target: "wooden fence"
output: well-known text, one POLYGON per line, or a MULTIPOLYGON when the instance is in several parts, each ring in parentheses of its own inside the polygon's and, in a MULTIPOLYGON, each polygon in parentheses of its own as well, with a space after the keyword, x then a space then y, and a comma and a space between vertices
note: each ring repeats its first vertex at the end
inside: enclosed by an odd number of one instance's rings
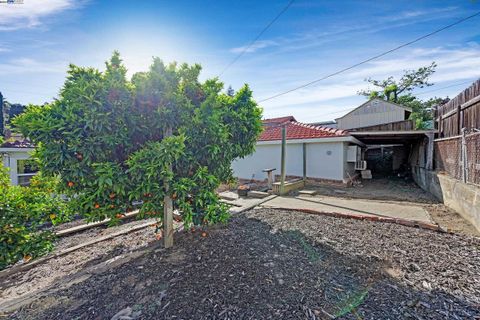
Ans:
POLYGON ((438 131, 438 138, 444 138, 462 135, 462 128, 465 128, 469 131, 475 128, 480 128, 480 79, 479 79, 461 93, 447 103, 439 107, 435 110, 436 128, 438 131))
POLYGON ((469 183, 480 184, 480 79, 447 103, 437 108, 435 114, 435 126, 438 131, 438 135, 434 145, 435 163, 435 169, 438 171, 443 171, 455 178, 469 183))
POLYGON ((356 131, 407 131, 414 130, 413 120, 402 120, 404 121, 400 121, 389 123, 383 124, 370 126, 351 129, 347 130, 351 132, 356 131))

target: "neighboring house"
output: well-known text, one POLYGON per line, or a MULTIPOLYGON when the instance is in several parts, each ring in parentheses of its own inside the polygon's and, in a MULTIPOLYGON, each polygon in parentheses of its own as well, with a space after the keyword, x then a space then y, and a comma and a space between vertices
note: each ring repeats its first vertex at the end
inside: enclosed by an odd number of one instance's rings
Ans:
POLYGON ((10 178, 12 185, 28 185, 32 176, 34 176, 38 170, 34 161, 30 159, 34 148, 32 144, 26 140, 20 141, 19 139, 12 142, 6 142, 0 146, 0 158, 2 161, 4 166, 10 170, 10 178))
POLYGON ((336 119, 337 128, 345 130, 350 130, 358 128, 401 122, 408 120, 412 111, 412 109, 398 104, 375 98, 368 101, 341 117, 336 119))
POLYGON ((347 131, 305 124, 296 121, 293 116, 263 120, 264 130, 257 141, 256 150, 253 154, 242 159, 235 160, 232 165, 234 176, 244 179, 263 180, 267 177, 263 169, 276 168, 275 174, 280 175, 281 154, 282 126, 286 125, 286 176, 303 177, 303 158, 305 149, 306 167, 306 177, 341 182, 347 182, 356 175, 356 170, 363 160, 362 143, 350 135, 347 131))

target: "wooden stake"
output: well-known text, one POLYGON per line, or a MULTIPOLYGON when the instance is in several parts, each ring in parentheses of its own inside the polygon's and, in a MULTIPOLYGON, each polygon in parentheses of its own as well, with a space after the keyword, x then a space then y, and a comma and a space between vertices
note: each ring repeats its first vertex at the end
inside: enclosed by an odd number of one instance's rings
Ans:
MULTIPOLYGON (((173 246, 173 235, 174 231, 173 226, 173 203, 171 198, 169 195, 169 183, 166 181, 164 181, 165 196, 164 197, 164 210, 163 225, 164 247, 169 248, 173 246)), ((172 127, 167 127, 164 132, 164 138, 168 137, 172 135, 172 127)), ((171 163, 170 165, 170 171, 172 168, 171 163)))
POLYGON ((307 173, 307 156, 306 151, 307 153, 306 143, 303 143, 303 180, 306 181, 307 173))
POLYGON ((286 125, 282 125, 282 136, 281 155, 281 177, 280 194, 284 194, 284 187, 286 175, 286 125))

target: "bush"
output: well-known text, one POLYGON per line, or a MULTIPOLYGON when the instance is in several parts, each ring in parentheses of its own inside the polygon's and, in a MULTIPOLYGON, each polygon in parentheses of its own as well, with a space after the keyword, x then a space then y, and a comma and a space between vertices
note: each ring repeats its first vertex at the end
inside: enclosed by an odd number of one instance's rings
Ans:
POLYGON ((30 187, 26 187, 14 186, 10 185, 7 169, 0 165, 0 270, 11 264, 13 264, 23 258, 26 261, 44 254, 50 251, 53 247, 53 242, 54 236, 52 232, 46 229, 47 225, 61 223, 69 218, 66 203, 54 194, 57 183, 57 179, 45 178, 40 174, 32 178, 30 187))

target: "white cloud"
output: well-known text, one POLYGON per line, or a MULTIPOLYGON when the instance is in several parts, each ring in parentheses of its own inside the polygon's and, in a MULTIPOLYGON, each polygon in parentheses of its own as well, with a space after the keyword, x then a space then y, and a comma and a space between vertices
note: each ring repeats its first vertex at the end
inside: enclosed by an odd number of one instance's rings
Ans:
MULTIPOLYGON (((431 77, 431 81, 441 87, 442 83, 454 82, 465 79, 480 78, 480 47, 472 46, 468 48, 455 49, 437 48, 425 48, 413 49, 409 53, 393 58, 370 62, 354 71, 336 76, 327 80, 262 103, 260 104, 270 113, 278 112, 298 114, 299 107, 316 109, 316 106, 338 104, 333 101, 340 99, 353 99, 358 98, 357 91, 369 88, 364 79, 370 77, 374 79, 383 79, 389 76, 393 76, 397 79, 403 74, 405 70, 416 69, 423 66, 429 65, 432 61, 436 61, 438 65, 436 73, 431 77)), ((259 100, 298 86, 298 79, 302 78, 302 70, 309 69, 305 66, 300 68, 296 76, 292 76, 295 81, 285 83, 279 87, 270 87, 270 92, 264 91, 261 96, 255 97, 259 100)), ((443 95, 447 92, 439 91, 431 94, 443 95)), ((344 108, 349 106, 343 104, 344 108)), ((318 77, 323 76, 319 73, 318 77)))
POLYGON ((42 24, 42 19, 52 15, 57 14, 66 10, 78 7, 83 1, 67 0, 43 0, 41 1, 25 0, 23 4, 0 4, 0 31, 4 31, 36 27, 42 24))
POLYGON ((233 49, 229 50, 233 53, 240 53, 244 51, 246 52, 244 53, 252 53, 264 48, 273 46, 277 46, 280 44, 276 41, 270 40, 259 40, 261 41, 257 41, 252 45, 251 46, 247 45, 235 48, 231 48, 233 49))
POLYGON ((373 19, 365 19, 361 21, 335 24, 328 26, 299 33, 284 37, 277 37, 273 39, 260 40, 256 42, 248 49, 248 45, 230 49, 231 53, 239 53, 246 49, 245 53, 253 53, 268 47, 276 47, 277 51, 276 54, 294 51, 303 51, 314 48, 323 46, 327 43, 331 43, 343 38, 347 38, 360 35, 379 33, 386 30, 413 25, 429 21, 441 19, 451 14, 451 12, 459 8, 451 6, 442 8, 432 8, 428 10, 404 11, 394 15, 385 16, 373 19))
POLYGON ((66 71, 67 64, 65 64, 58 62, 40 62, 33 59, 27 58, 20 58, 11 60, 7 63, 0 63, 0 75, 7 75, 9 76, 13 74, 41 73, 62 73, 66 71))

